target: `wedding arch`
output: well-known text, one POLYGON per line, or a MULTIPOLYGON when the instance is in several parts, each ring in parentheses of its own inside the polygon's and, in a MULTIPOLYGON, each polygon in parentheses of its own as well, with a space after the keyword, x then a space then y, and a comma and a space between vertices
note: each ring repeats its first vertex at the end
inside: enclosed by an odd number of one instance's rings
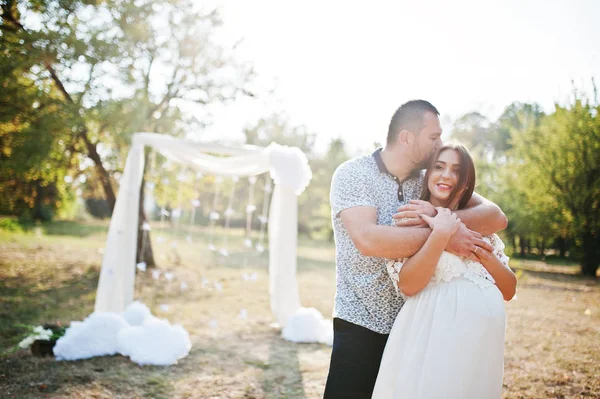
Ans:
POLYGON ((178 139, 168 135, 142 132, 133 134, 131 149, 128 154, 106 242, 95 302, 94 312, 122 312, 134 299, 139 198, 144 168, 144 147, 150 147, 171 161, 179 163, 200 173, 224 177, 249 177, 269 172, 275 184, 270 206, 268 228, 269 250, 269 290, 271 310, 279 325, 284 327, 288 318, 301 309, 296 278, 297 222, 297 198, 311 181, 312 174, 305 154, 296 147, 287 147, 272 143, 268 147, 244 146, 236 147, 178 139))

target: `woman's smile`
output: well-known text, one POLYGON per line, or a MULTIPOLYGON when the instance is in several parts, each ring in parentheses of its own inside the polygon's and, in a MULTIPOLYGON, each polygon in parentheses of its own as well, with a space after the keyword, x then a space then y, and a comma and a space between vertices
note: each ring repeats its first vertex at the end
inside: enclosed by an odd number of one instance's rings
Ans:
POLYGON ((444 191, 449 191, 451 192, 453 188, 453 186, 443 183, 437 183, 436 185, 439 190, 444 191))

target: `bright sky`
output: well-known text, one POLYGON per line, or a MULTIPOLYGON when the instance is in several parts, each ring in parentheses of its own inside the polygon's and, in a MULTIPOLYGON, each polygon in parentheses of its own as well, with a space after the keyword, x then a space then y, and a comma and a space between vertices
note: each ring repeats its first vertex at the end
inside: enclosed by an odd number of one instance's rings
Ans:
POLYGON ((243 59, 252 62, 266 87, 275 87, 274 94, 257 100, 244 100, 235 105, 214 111, 214 124, 209 130, 209 137, 240 140, 244 126, 277 110, 284 111, 296 125, 303 124, 318 135, 318 148, 325 149, 331 138, 342 137, 358 153, 370 150, 374 141, 384 142, 389 121, 396 108, 408 99, 421 98, 430 101, 441 111, 446 133, 452 120, 469 111, 477 110, 494 120, 512 101, 537 102, 550 111, 554 102, 565 103, 572 90, 571 80, 581 89, 590 90, 592 77, 600 78, 600 0, 513 0, 491 1, 476 0, 398 1, 341 1, 213 0, 222 6, 225 35, 232 44, 243 38, 235 52, 243 59))

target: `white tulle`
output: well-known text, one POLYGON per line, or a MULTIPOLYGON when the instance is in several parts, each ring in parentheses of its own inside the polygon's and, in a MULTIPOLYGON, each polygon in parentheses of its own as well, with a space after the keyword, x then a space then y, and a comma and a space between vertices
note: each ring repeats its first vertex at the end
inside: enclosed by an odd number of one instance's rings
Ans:
POLYGON ((331 346, 333 345, 333 327, 332 320, 323 318, 322 314, 316 308, 307 308, 301 307, 294 315, 290 317, 282 331, 282 337, 288 341, 302 343, 322 343, 331 346))
POLYGON ((72 360, 85 359, 98 356, 114 355, 118 353, 118 335, 120 330, 129 326, 127 322, 119 314, 106 312, 107 313, 93 313, 81 322, 73 321, 63 336, 59 339, 53 349, 54 354, 57 360, 72 360))
POLYGON ((163 366, 175 364, 180 359, 188 354, 191 347, 189 335, 181 325, 172 325, 166 320, 160 320, 152 315, 146 305, 134 301, 123 313, 99 312, 93 313, 82 322, 73 321, 64 336, 58 340, 53 350, 57 360, 77 360, 100 356, 120 354, 130 357, 132 361, 141 365, 159 365, 163 366))
POLYGON ((139 195, 144 167, 144 147, 151 147, 170 160, 205 174, 234 178, 252 177, 269 171, 275 182, 271 202, 268 228, 269 242, 269 290, 272 313, 280 325, 285 325, 287 319, 300 308, 300 304, 296 276, 297 232, 297 197, 310 182, 312 175, 306 155, 299 149, 273 144, 265 148, 250 146, 236 147, 182 140, 168 135, 141 132, 133 134, 131 146, 120 182, 120 188, 111 220, 102 263, 94 310, 98 312, 120 312, 133 302, 134 296, 139 195), (214 156, 215 153, 228 156, 214 156))
POLYGON ((186 356, 189 352, 191 348, 191 344, 188 332, 180 325, 172 325, 167 321, 151 317, 146 319, 142 326, 131 326, 125 328, 119 332, 118 341, 118 349, 121 354, 129 357, 134 362, 141 365, 155 365, 166 366, 174 364, 180 359, 186 356))
POLYGON ((283 146, 276 143, 271 143, 266 149, 271 167, 270 174, 276 184, 289 185, 296 195, 300 195, 308 185, 313 176, 306 156, 299 148, 283 146))

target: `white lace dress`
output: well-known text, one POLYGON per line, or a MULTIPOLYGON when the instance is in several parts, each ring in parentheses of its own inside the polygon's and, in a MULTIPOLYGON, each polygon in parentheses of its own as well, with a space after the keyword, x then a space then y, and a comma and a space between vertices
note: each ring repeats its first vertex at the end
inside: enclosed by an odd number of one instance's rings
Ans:
MULTIPOLYGON (((503 297, 489 272, 478 262, 464 259, 443 251, 431 282, 417 295, 407 298, 395 321, 386 345, 372 398, 451 399, 490 399, 501 398, 502 390, 505 326, 506 317, 503 297)), ((484 238, 494 246, 494 253, 503 263, 508 264, 508 257, 503 253, 504 245, 497 235, 484 238)), ((388 272, 396 287, 399 273, 406 259, 388 261, 388 272)))

